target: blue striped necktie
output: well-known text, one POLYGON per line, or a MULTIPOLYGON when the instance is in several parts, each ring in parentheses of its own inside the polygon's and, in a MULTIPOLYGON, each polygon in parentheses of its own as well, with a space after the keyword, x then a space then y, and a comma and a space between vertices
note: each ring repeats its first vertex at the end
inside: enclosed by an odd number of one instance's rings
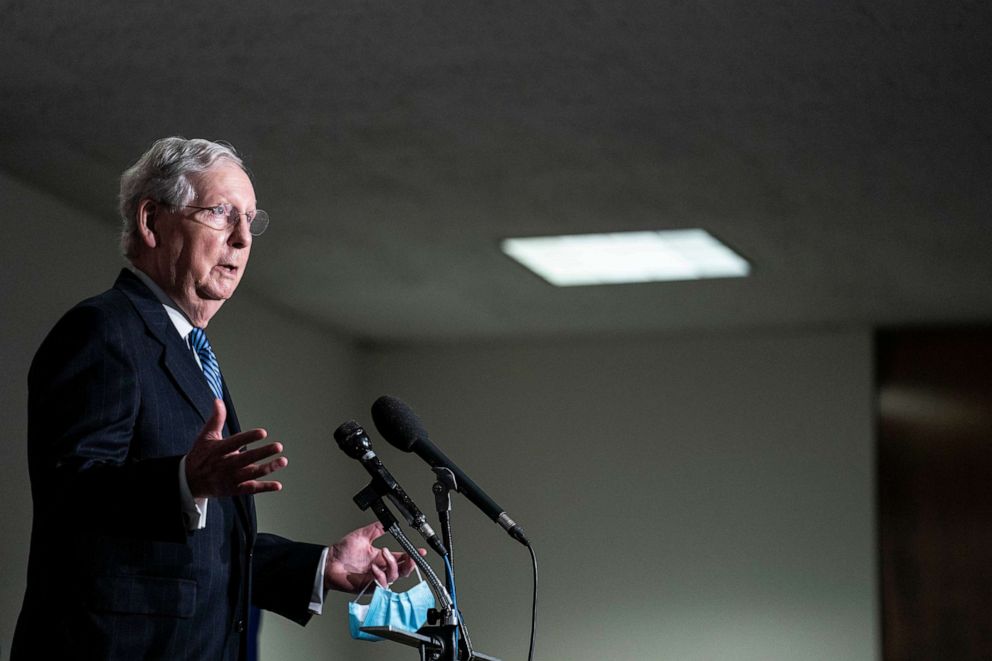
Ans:
POLYGON ((201 368, 214 395, 219 399, 223 399, 222 381, 218 363, 203 329, 193 327, 189 335, 190 345, 199 357, 201 368))

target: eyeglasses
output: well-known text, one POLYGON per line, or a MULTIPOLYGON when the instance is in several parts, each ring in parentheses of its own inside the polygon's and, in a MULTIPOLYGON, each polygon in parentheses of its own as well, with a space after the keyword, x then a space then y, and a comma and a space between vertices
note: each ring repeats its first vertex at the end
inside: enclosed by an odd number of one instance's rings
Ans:
POLYGON ((242 216, 246 216, 248 221, 251 235, 256 236, 262 235, 269 225, 269 217, 266 211, 258 209, 251 212, 240 212, 230 204, 225 203, 207 207, 188 205, 184 207, 209 212, 203 222, 210 227, 219 230, 225 230, 238 224, 242 216))

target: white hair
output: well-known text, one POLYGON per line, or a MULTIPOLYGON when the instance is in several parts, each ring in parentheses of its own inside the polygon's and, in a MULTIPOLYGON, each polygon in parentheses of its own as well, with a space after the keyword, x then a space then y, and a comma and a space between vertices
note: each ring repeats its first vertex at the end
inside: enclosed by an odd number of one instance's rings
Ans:
POLYGON ((176 210, 192 202, 195 196, 195 190, 191 176, 208 170, 220 160, 225 159, 238 165, 246 174, 250 174, 233 146, 228 143, 178 137, 169 137, 158 140, 129 168, 121 176, 119 207, 123 225, 120 241, 122 253, 129 258, 135 257, 137 245, 137 213, 142 200, 150 199, 176 210))

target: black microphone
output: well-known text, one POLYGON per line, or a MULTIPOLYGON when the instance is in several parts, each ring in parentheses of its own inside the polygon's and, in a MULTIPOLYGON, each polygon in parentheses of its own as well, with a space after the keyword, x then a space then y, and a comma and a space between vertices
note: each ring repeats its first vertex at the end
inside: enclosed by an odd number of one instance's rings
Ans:
POLYGON ((401 512, 411 526, 420 532, 429 545, 444 558, 448 553, 442 542, 428 524, 425 516, 388 471, 373 450, 371 442, 365 430, 355 421, 347 421, 338 427, 333 434, 340 448, 349 456, 359 461, 373 477, 373 483, 380 496, 386 495, 401 512))
POLYGON ((500 506, 494 501, 436 446, 430 440, 427 433, 419 419, 406 404, 394 397, 383 395, 374 402, 371 411, 375 426, 386 441, 404 452, 414 452, 434 468, 442 467, 451 471, 456 479, 456 490, 464 495, 490 518, 501 526, 515 539, 525 545, 530 546, 522 528, 514 522, 500 506))

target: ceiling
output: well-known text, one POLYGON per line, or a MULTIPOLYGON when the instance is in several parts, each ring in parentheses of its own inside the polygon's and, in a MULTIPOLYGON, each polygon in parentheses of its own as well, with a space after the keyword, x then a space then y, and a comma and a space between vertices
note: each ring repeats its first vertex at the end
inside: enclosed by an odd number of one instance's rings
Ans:
POLYGON ((172 134, 228 140, 238 147, 255 173, 257 197, 274 222, 257 242, 243 287, 270 304, 370 342, 704 331, 747 328, 989 321, 992 317, 992 83, 992 4, 977 1, 739 2, 652 0, 525 2, 263 2, 0 2, 0 168, 114 224, 117 177, 156 138, 172 134), (702 226, 752 261, 754 275, 745 279, 555 289, 498 252, 503 237, 702 226))

